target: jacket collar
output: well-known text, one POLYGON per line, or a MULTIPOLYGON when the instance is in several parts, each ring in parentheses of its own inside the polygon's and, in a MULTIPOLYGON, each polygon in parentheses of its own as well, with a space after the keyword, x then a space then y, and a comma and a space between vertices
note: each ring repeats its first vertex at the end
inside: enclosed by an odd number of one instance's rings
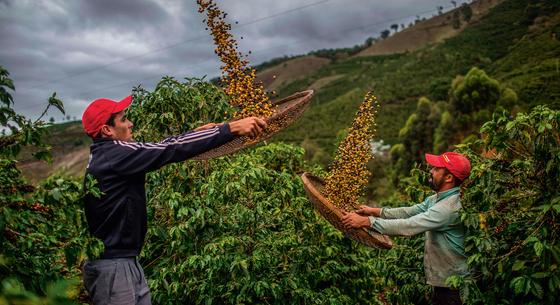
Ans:
POLYGON ((94 138, 93 141, 95 143, 100 143, 105 142, 112 141, 115 139, 109 138, 94 138))

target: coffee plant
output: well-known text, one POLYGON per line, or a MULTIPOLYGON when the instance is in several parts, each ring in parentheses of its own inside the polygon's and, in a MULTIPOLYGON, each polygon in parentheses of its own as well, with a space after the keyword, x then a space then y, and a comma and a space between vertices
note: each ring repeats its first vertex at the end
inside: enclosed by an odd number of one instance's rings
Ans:
MULTIPOLYGON (((338 304, 370 303, 376 300, 375 282, 380 280, 373 275, 370 260, 377 256, 380 250, 370 250, 356 245, 316 215, 306 198, 299 176, 305 170, 309 170, 303 160, 304 151, 300 148, 283 144, 267 144, 243 153, 206 162, 187 162, 170 165, 149 175, 147 181, 149 228, 146 244, 141 259, 156 304, 198 303, 213 304, 246 303, 283 304, 287 303, 338 304)), ((198 80, 187 80, 188 85, 167 79, 164 86, 158 85, 153 92, 138 90, 137 106, 130 107, 129 116, 136 124, 137 138, 156 139, 183 131, 185 125, 189 128, 228 116, 230 109, 221 89, 198 80), (189 115, 192 123, 177 124, 181 115, 189 115), (203 99, 207 106, 201 111, 193 110, 203 99), (211 115, 203 113, 211 108, 211 115), (196 101, 193 96, 203 98, 196 101)))
MULTIPOLYGON (((537 105, 530 113, 519 113, 514 116, 503 110, 494 113, 492 120, 485 123, 480 129, 481 139, 468 144, 460 145, 458 150, 468 155, 472 165, 471 177, 462 186, 462 198, 463 210, 461 218, 467 230, 465 248, 471 273, 465 277, 452 277, 447 280, 449 284, 463 290, 465 304, 559 304, 560 275, 558 269, 560 258, 559 231, 560 195, 557 185, 560 173, 560 111, 537 105)), ((411 176, 401 181, 404 188, 400 198, 396 194, 392 201, 404 198, 416 203, 429 193, 425 187, 427 178, 425 169, 414 168, 411 176)), ((414 286, 409 276, 402 287, 412 284, 413 290, 400 290, 393 300, 399 303, 413 302, 415 294, 423 288, 414 286)), ((389 266, 400 268, 404 265, 402 261, 389 266)), ((412 243, 401 238, 397 243, 403 248, 403 242, 412 243)), ((389 278, 395 278, 394 273, 387 273, 389 278)))
POLYGON ((83 215, 79 201, 82 195, 80 183, 60 177, 51 177, 36 187, 26 183, 17 167, 16 157, 23 146, 34 146, 36 150, 35 157, 45 160, 50 160, 49 148, 40 140, 45 133, 46 123, 41 120, 51 105, 64 112, 62 102, 53 94, 40 118, 33 121, 13 111, 14 102, 10 90, 16 90, 7 71, 0 66, 0 124, 4 130, 9 130, 9 134, 0 136, 0 304, 76 304, 72 299, 77 299, 80 292, 79 285, 79 264, 86 254, 89 239, 83 229, 83 215))
POLYGON ((483 139, 463 149, 474 163, 470 181, 464 191, 464 212, 462 219, 468 231, 465 247, 469 256, 468 263, 473 270, 472 277, 465 279, 454 278, 449 280, 457 286, 464 281, 467 285, 470 304, 558 304, 560 300, 560 272, 558 268, 560 261, 560 193, 557 186, 560 176, 560 111, 537 105, 530 113, 519 113, 513 118, 505 111, 494 114, 493 119, 482 126, 483 139), (480 147, 485 151, 482 155, 473 152, 480 147))
MULTIPOLYGON (((303 160, 304 150, 290 144, 265 144, 230 156, 203 162, 188 161, 167 166, 147 176, 149 227, 146 243, 140 258, 145 271, 155 304, 429 304, 431 290, 425 283, 423 271, 423 237, 395 238, 395 246, 390 250, 368 249, 348 239, 317 215, 306 198, 298 176, 304 171, 326 174, 321 168, 310 168, 303 160)), ((527 113, 509 114, 500 110, 480 129, 481 139, 459 147, 472 160, 473 170, 463 189, 463 211, 461 218, 469 232, 465 243, 471 274, 466 277, 450 277, 448 283, 464 290, 466 304, 558 304, 560 294, 558 228, 560 208, 560 197, 557 186, 560 173, 560 112, 540 106, 527 113)), ((0 304, 82 304, 87 302, 81 282, 80 266, 87 257, 95 257, 102 248, 87 232, 82 211, 83 182, 60 176, 50 177, 37 186, 28 185, 17 168, 16 153, 23 145, 41 145, 42 126, 15 114, 9 89, 14 90, 6 72, 2 72, 2 97, 4 118, 16 116, 23 123, 1 138, 0 169, 0 304)), ((134 90, 135 101, 128 114, 135 124, 136 139, 153 141, 210 122, 220 122, 231 118, 232 110, 222 89, 199 79, 177 80, 165 77, 152 93, 139 87, 134 90)), ((381 205, 400 206, 418 202, 431 193, 426 186, 427 171, 416 166, 409 177, 401 179, 402 189, 381 205)), ((97 193, 94 180, 86 179, 87 190, 97 193)), ((6 119, 1 123, 14 125, 15 119, 6 119)))

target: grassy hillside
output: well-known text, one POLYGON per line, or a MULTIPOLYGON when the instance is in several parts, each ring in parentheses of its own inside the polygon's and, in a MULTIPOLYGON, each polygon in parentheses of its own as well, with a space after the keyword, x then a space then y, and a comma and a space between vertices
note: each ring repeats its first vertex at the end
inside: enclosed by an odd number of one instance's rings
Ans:
MULTIPOLYGON (((311 56, 285 58, 263 70, 260 75, 269 89, 276 87, 280 97, 310 88, 316 89, 311 107, 296 124, 273 139, 301 144, 310 152, 306 156, 322 163, 327 163, 335 151, 337 141, 350 123, 366 91, 374 90, 382 105, 378 118, 379 130, 378 137, 391 144, 399 143, 398 132, 416 106, 419 97, 426 96, 432 99, 442 99, 452 80, 458 75, 463 75, 473 66, 484 69, 489 75, 515 90, 519 97, 519 108, 523 110, 538 104, 547 104, 560 109, 560 8, 556 1, 537 1, 507 0, 493 7, 486 15, 473 18, 457 35, 437 44, 429 44, 419 50, 395 54, 371 56, 358 56, 332 60, 311 56)), ((54 147, 55 164, 50 167, 40 163, 20 162, 21 166, 28 177, 35 181, 44 177, 50 172, 70 168, 71 173, 78 174, 87 161, 87 153, 83 152, 89 140, 82 133, 80 123, 59 124, 51 130, 50 144, 54 147)), ((497 0, 483 0, 478 2, 497 3, 497 0)), ((406 31, 412 31, 420 23, 406 31)))
POLYGON ((460 6, 448 12, 417 23, 415 26, 407 28, 397 33, 366 48, 357 54, 357 56, 365 56, 384 55, 412 51, 423 48, 427 45, 441 42, 457 35, 471 24, 476 22, 486 15, 489 10, 496 5, 505 0, 487 0, 485 1, 475 1, 468 5, 472 14, 466 23, 464 19, 464 7, 460 6))
POLYGON ((281 86, 299 79, 303 78, 307 75, 311 74, 330 63, 329 59, 311 55, 309 56, 299 57, 287 60, 270 68, 264 70, 257 75, 257 81, 261 81, 267 90, 274 90, 281 86))
POLYGON ((349 125, 359 102, 367 90, 374 90, 383 104, 379 116, 379 137, 390 143, 398 143, 398 132, 415 106, 416 100, 422 96, 434 97, 434 87, 440 84, 447 88, 455 76, 464 74, 473 66, 484 69, 493 77, 508 85, 518 93, 521 110, 537 104, 549 104, 558 109, 559 103, 560 74, 558 68, 560 53, 558 5, 540 2, 540 7, 532 10, 527 1, 511 0, 506 1, 491 9, 489 13, 454 37, 447 39, 442 44, 431 45, 417 51, 400 54, 352 58, 330 64, 305 78, 293 82, 279 89, 280 94, 284 95, 308 88, 319 80, 336 75, 336 79, 323 86, 316 94, 311 107, 300 121, 275 139, 299 143, 316 143, 330 155, 334 151, 338 132, 349 125))
MULTIPOLYGON (((419 20, 405 28, 384 39, 371 37, 373 44, 366 43, 349 48, 329 49, 323 49, 310 52, 306 55, 290 57, 285 56, 273 59, 254 66, 258 72, 257 76, 269 90, 274 90, 285 84, 286 80, 295 81, 309 76, 322 66, 331 61, 340 61, 353 56, 365 56, 388 55, 407 52, 419 49, 429 45, 441 42, 446 39, 457 35, 487 14, 490 9, 505 0, 483 0, 465 4, 447 12, 428 19, 419 20), (466 7, 473 14, 469 17, 469 21, 464 21, 466 7), (458 21, 454 28, 453 20, 458 21), (302 67, 294 67, 298 64, 302 67), (273 79, 273 75, 278 77, 273 79)), ((318 80, 320 84, 334 77, 334 76, 318 80)))
POLYGON ((535 24, 529 27, 527 35, 510 46, 507 54, 489 66, 488 72, 494 75, 516 90, 520 97, 529 107, 540 104, 547 104, 556 109, 560 108, 560 15, 557 11, 550 16, 537 18, 535 24))
POLYGON ((24 176, 34 183, 46 178, 51 174, 55 172, 64 173, 75 176, 80 176, 83 172, 87 163, 89 155, 89 146, 92 140, 84 133, 81 121, 73 121, 54 125, 49 127, 47 136, 45 138, 45 142, 52 147, 52 154, 53 160, 52 165, 42 161, 35 160, 30 154, 34 151, 29 147, 25 148, 19 158, 18 168, 22 170, 24 176))

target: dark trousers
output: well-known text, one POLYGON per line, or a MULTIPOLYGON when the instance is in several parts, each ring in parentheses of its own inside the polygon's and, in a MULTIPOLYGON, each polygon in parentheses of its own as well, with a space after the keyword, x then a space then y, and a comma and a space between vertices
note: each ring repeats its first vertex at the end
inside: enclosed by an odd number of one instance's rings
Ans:
POLYGON ((103 259, 91 261, 86 261, 83 267, 83 273, 84 285, 94 305, 151 305, 150 292, 145 279, 143 269, 135 258, 116 258, 114 259, 103 259))
POLYGON ((462 304, 460 296, 460 293, 458 289, 453 289, 445 287, 435 287, 434 285, 433 289, 432 304, 435 305, 460 305, 462 304))

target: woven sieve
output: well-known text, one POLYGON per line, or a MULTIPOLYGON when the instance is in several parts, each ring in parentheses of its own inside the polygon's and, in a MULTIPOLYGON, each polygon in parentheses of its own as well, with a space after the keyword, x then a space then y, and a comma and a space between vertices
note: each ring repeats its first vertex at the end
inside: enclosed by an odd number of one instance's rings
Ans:
POLYGON ((336 228, 344 233, 348 237, 367 246, 372 247, 386 249, 390 249, 393 245, 392 241, 388 236, 380 234, 372 230, 368 230, 363 228, 347 230, 342 223, 344 211, 335 206, 326 199, 323 195, 324 182, 323 180, 308 173, 304 173, 301 177, 302 180, 309 199, 317 211, 336 228))
POLYGON ((303 113, 306 109, 314 93, 313 89, 299 92, 285 98, 273 102, 273 105, 277 106, 275 113, 266 119, 268 126, 258 138, 254 140, 244 136, 235 138, 231 141, 218 147, 191 158, 191 160, 206 160, 230 154, 250 146, 267 139, 284 129, 296 121, 303 113))

